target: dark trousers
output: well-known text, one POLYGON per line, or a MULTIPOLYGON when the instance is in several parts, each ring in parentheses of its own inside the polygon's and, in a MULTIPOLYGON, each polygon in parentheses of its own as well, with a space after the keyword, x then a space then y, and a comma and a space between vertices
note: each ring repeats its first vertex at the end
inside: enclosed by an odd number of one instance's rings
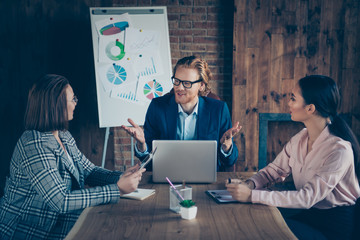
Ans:
POLYGON ((353 231, 354 225, 354 216, 355 206, 346 206, 342 207, 337 207, 329 209, 318 209, 314 208, 308 209, 291 209, 279 208, 279 209, 285 220, 288 226, 291 230, 300 240, 305 239, 322 239, 351 239, 353 231))

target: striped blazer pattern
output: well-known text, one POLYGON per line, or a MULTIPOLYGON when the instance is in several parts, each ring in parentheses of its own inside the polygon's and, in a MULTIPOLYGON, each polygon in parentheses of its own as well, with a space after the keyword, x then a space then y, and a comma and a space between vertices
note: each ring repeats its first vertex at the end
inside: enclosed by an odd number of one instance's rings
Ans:
POLYGON ((116 183, 121 175, 120 171, 110 171, 96 166, 85 157, 76 146, 74 139, 68 131, 59 131, 59 136, 67 152, 73 160, 73 164, 51 132, 40 132, 33 130, 24 132, 18 141, 11 160, 10 169, 10 176, 6 179, 5 194, 0 200, 0 239, 63 239, 71 229, 84 208, 109 203, 116 203, 120 198, 120 193, 116 183), (83 188, 86 184, 90 188, 83 188))

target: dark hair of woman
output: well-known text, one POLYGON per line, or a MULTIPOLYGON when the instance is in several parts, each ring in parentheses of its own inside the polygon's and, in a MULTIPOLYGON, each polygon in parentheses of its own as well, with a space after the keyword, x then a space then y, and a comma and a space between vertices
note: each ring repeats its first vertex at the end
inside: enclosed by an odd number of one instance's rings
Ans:
POLYGON ((28 101, 24 119, 25 130, 36 130, 41 132, 61 130, 66 130, 68 126, 67 101, 66 96, 66 87, 69 83, 65 77, 53 74, 47 74, 41 78, 34 85, 30 91, 28 97, 28 101))
POLYGON ((340 105, 340 94, 335 82, 332 78, 320 75, 311 75, 303 78, 299 80, 299 86, 301 90, 304 100, 306 104, 315 104, 316 112, 321 116, 325 118, 329 118, 331 122, 329 125, 329 129, 330 133, 343 139, 350 142, 353 150, 354 158, 355 171, 359 181, 360 181, 360 148, 359 143, 355 135, 352 131, 348 124, 338 115, 338 109, 340 105))

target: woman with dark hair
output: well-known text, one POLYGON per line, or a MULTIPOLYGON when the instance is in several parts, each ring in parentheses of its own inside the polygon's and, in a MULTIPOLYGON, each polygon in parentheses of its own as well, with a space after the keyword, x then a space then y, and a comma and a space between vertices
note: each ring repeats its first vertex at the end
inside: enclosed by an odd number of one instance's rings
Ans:
POLYGON ((10 165, 10 175, 7 179, 4 196, 0 200, 0 239, 61 239, 65 238, 84 208, 109 203, 116 203, 120 198, 121 194, 129 193, 136 190, 144 170, 138 171, 138 165, 129 169, 124 173, 117 171, 111 171, 97 167, 86 158, 77 147, 74 139, 67 130, 68 122, 73 119, 73 113, 78 101, 67 79, 57 75, 44 75, 32 88, 29 93, 27 107, 25 115, 25 131, 20 138, 15 148, 10 165), (83 185, 91 186, 85 189, 83 185))
POLYGON ((289 104, 291 117, 293 121, 303 122, 306 128, 291 138, 282 151, 274 161, 245 182, 236 179, 226 184, 228 190, 236 201, 258 203, 279 207, 289 227, 299 239, 350 239, 354 226, 354 218, 355 204, 360 195, 359 181, 360 175, 359 143, 348 125, 342 120, 337 111, 339 107, 340 99, 339 91, 333 79, 323 76, 315 75, 302 78, 293 90, 289 104), (291 173, 297 190, 281 191, 269 191, 263 189, 268 185, 282 181, 291 173))

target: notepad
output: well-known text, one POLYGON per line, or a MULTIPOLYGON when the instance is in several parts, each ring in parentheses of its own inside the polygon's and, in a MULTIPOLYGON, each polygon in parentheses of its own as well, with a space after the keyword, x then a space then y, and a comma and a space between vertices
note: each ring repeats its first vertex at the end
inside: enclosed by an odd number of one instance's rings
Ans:
POLYGON ((155 189, 144 189, 138 188, 137 190, 131 193, 122 195, 121 198, 126 198, 139 200, 143 200, 154 194, 155 194, 155 189))
POLYGON ((218 203, 233 203, 238 202, 237 200, 233 199, 229 192, 226 190, 207 190, 206 193, 218 203))

